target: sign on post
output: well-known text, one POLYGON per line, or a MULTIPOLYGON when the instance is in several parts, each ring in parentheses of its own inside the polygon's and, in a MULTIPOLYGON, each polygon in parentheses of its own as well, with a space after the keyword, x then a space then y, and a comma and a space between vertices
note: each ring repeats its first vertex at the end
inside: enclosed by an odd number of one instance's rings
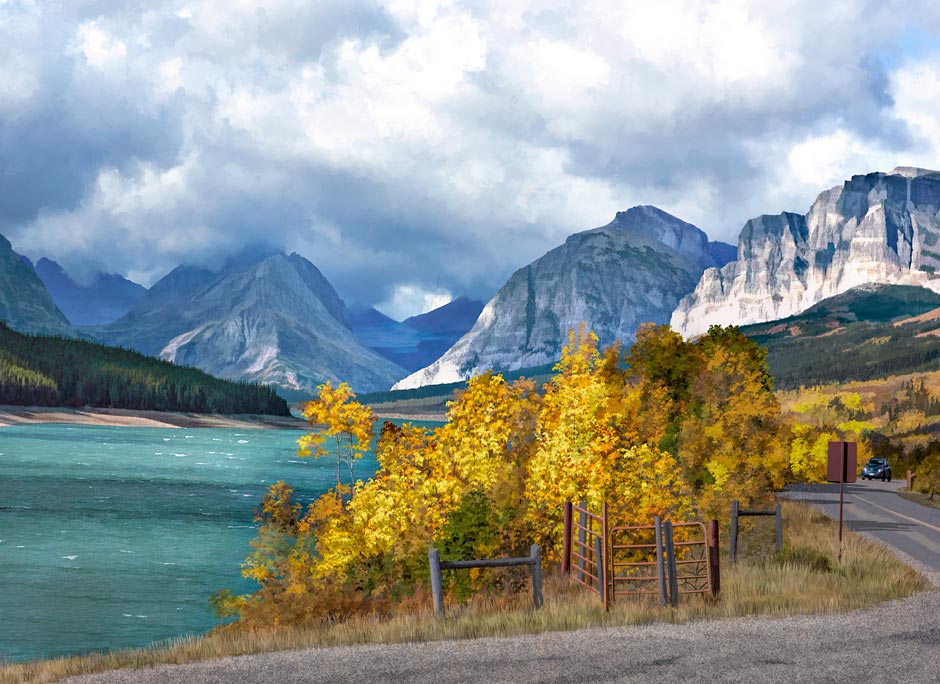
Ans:
POLYGON ((843 541, 843 521, 844 487, 845 483, 855 483, 857 478, 857 442, 831 441, 828 445, 827 478, 828 482, 838 482, 840 486, 839 507, 839 553, 838 560, 841 564, 843 541))
POLYGON ((857 442, 831 441, 828 445, 827 481, 834 482, 855 483, 857 479, 857 442))

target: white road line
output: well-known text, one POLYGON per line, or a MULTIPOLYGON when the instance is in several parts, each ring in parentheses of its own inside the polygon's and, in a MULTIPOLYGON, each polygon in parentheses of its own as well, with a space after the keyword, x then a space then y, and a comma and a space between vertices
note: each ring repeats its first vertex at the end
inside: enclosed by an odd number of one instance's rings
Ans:
POLYGON ((940 527, 935 526, 916 518, 911 517, 875 503, 865 498, 855 494, 854 497, 870 505, 880 509, 893 515, 913 522, 931 529, 940 533, 940 527))

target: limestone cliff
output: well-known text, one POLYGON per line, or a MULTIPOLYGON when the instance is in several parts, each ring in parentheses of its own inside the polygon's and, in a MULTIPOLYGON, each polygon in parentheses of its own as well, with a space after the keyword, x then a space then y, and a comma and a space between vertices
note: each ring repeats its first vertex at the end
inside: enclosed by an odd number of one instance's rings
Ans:
POLYGON ((821 193, 805 216, 789 213, 748 220, 740 234, 736 260, 720 268, 706 269, 694 291, 682 300, 671 318, 671 326, 688 337, 704 333, 710 325, 742 325, 784 318, 805 310, 820 301, 866 283, 916 285, 940 292, 940 172, 901 166, 890 173, 874 173, 854 176, 843 184, 821 193))

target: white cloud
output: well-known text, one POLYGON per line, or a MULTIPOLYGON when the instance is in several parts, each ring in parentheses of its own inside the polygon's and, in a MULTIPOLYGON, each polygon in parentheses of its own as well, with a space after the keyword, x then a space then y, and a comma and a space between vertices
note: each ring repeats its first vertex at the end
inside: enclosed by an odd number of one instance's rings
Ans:
POLYGON ((392 295, 388 300, 376 305, 377 309, 391 318, 400 321, 412 316, 422 314, 440 307, 452 301, 453 297, 448 291, 429 291, 418 285, 405 284, 396 286, 392 295))
POLYGON ((571 232, 600 225, 631 204, 655 203, 721 238, 733 240, 744 221, 757 213, 806 209, 819 191, 849 175, 908 162, 935 166, 940 146, 940 62, 934 54, 915 61, 883 60, 907 24, 937 30, 930 3, 904 0, 852 3, 661 0, 653 2, 538 0, 322 0, 314 4, 297 0, 165 0, 113 11, 64 3, 53 14, 24 3, 4 3, 0 33, 0 154, 25 168, 0 206, 22 205, 15 217, 0 215, 0 227, 35 256, 54 249, 61 261, 99 259, 108 269, 147 274, 259 241, 278 240, 305 252, 346 296, 383 302, 405 316, 455 292, 485 298, 514 270, 558 244, 571 232), (30 147, 29 121, 56 121, 48 140, 30 147), (49 170, 74 168, 59 191, 48 185, 49 170))
POLYGON ((903 121, 913 136, 920 151, 915 156, 923 161, 923 165, 933 169, 940 165, 940 53, 935 53, 919 61, 902 65, 893 75, 891 85, 895 102, 893 110, 896 116, 903 121))
POLYGON ((87 21, 78 26, 74 47, 83 55, 86 62, 91 66, 100 70, 106 70, 122 62, 127 53, 126 44, 121 40, 111 35, 102 28, 97 21, 87 21))

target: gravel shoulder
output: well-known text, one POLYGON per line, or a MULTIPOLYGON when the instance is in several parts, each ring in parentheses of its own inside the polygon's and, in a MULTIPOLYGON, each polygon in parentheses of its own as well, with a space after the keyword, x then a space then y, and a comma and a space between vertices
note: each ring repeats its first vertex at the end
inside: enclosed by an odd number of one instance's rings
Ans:
POLYGON ((514 638, 330 648, 229 658, 201 663, 133 671, 124 670, 64 680, 73 684, 174 683, 211 684, 229 682, 243 684, 369 682, 448 684, 461 682, 640 682, 649 683, 691 681, 756 683, 765 682, 809 683, 828 682, 936 682, 940 665, 940 592, 931 591, 862 611, 836 615, 774 619, 754 618, 561 632, 514 638))

